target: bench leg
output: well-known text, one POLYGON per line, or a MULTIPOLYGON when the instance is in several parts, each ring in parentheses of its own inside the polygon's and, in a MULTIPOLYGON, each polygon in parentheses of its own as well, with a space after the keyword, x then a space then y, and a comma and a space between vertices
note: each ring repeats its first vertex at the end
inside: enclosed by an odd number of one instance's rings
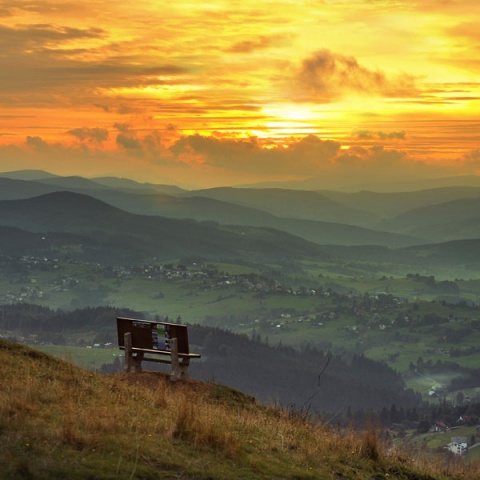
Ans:
POLYGON ((126 332, 124 336, 125 360, 125 372, 131 372, 132 366, 136 372, 142 372, 141 364, 143 360, 144 356, 144 352, 137 352, 134 356, 132 349, 132 336, 130 332, 126 332))
POLYGON ((185 380, 188 376, 188 369, 189 359, 183 359, 179 360, 178 351, 178 344, 176 338, 171 338, 171 372, 170 377, 172 381, 177 381, 180 377, 180 379, 185 380))
POLYGON ((132 350, 132 337, 130 332, 124 334, 124 341, 125 363, 125 370, 126 372, 130 372, 132 367, 134 364, 134 362, 132 350))
POLYGON ((142 368, 141 364, 144 357, 144 353, 142 352, 137 352, 136 355, 133 360, 134 362, 135 372, 137 373, 142 372, 142 368))

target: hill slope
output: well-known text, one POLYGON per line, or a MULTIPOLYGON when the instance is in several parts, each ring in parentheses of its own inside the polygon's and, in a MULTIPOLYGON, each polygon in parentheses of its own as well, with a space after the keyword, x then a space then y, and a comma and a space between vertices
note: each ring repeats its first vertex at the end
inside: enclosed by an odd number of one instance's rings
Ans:
MULTIPOLYGON (((283 218, 264 211, 262 205, 256 208, 200 196, 177 196, 160 192, 161 185, 156 191, 125 189, 111 189, 106 186, 102 187, 89 180, 78 177, 56 177, 56 182, 44 181, 40 182, 9 179, 0 177, 0 200, 8 200, 23 199, 59 191, 67 191, 88 195, 103 201, 110 205, 134 214, 164 216, 169 218, 192 219, 199 221, 215 221, 223 224, 252 226, 274 228, 322 245, 328 244, 351 245, 378 245, 394 247, 405 246, 420 243, 416 238, 387 232, 383 232, 341 223, 342 218, 335 216, 333 210, 326 218, 335 218, 336 223, 296 218, 283 218)), ((306 195, 312 195, 316 198, 318 194, 297 192, 296 196, 301 199, 306 195)), ((318 212, 313 212, 310 216, 326 216, 318 212)), ((112 187, 117 183, 113 182, 112 187)))
POLYGON ((258 406, 252 398, 221 386, 196 382, 172 383, 163 375, 152 373, 99 376, 30 349, 0 340, 0 373, 5 385, 0 391, 0 459, 2 478, 135 479, 185 479, 208 480, 309 479, 352 478, 358 479, 437 480, 449 478, 476 478, 462 476, 451 467, 449 477, 433 471, 433 466, 420 466, 408 457, 384 456, 372 432, 364 436, 351 433, 342 436, 324 426, 307 424, 302 418, 290 416, 287 412, 258 406))
POLYGON ((460 199, 438 204, 415 209, 381 223, 379 227, 389 231, 411 235, 430 240, 433 242, 478 238, 480 237, 480 198, 470 198, 468 199, 460 199))
POLYGON ((274 215, 305 220, 315 220, 364 226, 375 223, 377 219, 376 215, 362 211, 351 206, 346 206, 325 196, 318 192, 270 188, 259 189, 220 187, 187 193, 186 196, 200 196, 228 202, 263 210, 274 215))
POLYGON ((480 198, 480 187, 444 187, 408 192, 383 192, 361 191, 353 193, 348 193, 332 191, 320 191, 323 195, 347 206, 356 208, 373 213, 380 216, 389 216, 398 215, 414 209, 447 202, 459 199, 474 198, 480 198))
POLYGON ((243 227, 235 227, 223 228, 211 222, 200 223, 189 220, 177 220, 158 217, 135 215, 110 206, 89 196, 66 192, 56 192, 31 199, 6 201, 0 202, 0 225, 36 232, 56 232, 69 233, 88 237, 91 242, 96 242, 104 257, 111 261, 116 253, 123 256, 123 260, 136 261, 154 256, 163 259, 178 258, 184 256, 198 255, 208 258, 242 258, 246 261, 258 259, 268 260, 278 260, 311 257, 322 258, 326 257, 319 246, 288 234, 277 230, 243 227))

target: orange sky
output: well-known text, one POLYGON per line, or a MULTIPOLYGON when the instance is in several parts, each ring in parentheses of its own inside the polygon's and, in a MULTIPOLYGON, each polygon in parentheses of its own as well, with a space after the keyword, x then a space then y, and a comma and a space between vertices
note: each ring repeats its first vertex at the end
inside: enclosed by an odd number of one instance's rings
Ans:
POLYGON ((198 187, 318 177, 333 187, 361 183, 363 179, 383 181, 480 173, 480 2, 476 0, 418 0, 212 1, 203 3, 182 1, 140 0, 133 3, 120 0, 49 1, 0 1, 0 171, 39 168, 63 175, 123 175, 143 181, 198 187))

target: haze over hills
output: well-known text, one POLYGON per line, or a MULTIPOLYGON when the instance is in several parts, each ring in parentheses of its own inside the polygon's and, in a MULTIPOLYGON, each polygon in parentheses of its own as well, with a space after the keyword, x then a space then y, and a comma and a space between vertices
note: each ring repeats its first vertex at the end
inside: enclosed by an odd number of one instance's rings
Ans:
POLYGON ((105 177, 95 177, 92 179, 96 182, 112 189, 135 192, 152 193, 157 193, 159 192, 173 195, 180 194, 187 191, 175 185, 170 185, 146 183, 140 183, 127 178, 105 177))
POLYGON ((38 180, 48 178, 54 178, 59 176, 43 170, 16 170, 18 171, 0 172, 0 177, 15 179, 20 180, 38 180))
MULTIPOLYGON (((21 255, 30 252, 48 251, 55 245, 82 245, 80 257, 111 262, 136 262, 152 256, 168 259, 184 256, 202 256, 206 258, 226 258, 251 261, 255 259, 282 261, 292 261, 306 258, 321 260, 385 262, 416 265, 459 264, 476 263, 480 261, 479 240, 451 242, 443 244, 423 245, 392 249, 380 246, 364 246, 318 245, 281 231, 264 227, 222 226, 214 222, 200 222, 132 214, 106 204, 89 196, 68 192, 56 192, 26 200, 0 201, 1 249, 2 253, 21 255)), ((362 230, 348 225, 338 225, 338 229, 350 229, 362 230)), ((297 221, 303 225, 309 222, 297 221)), ((296 220, 291 220, 293 227, 296 220)))
POLYGON ((42 170, 21 170, 9 172, 0 172, 0 179, 9 179, 49 185, 61 188, 67 190, 99 190, 112 189, 126 192, 151 194, 156 193, 179 194, 186 191, 175 185, 164 185, 148 183, 141 183, 130 179, 113 177, 104 177, 86 178, 78 175, 72 176, 65 176, 55 175, 42 170))
POLYGON ((322 194, 338 202, 351 207, 355 207, 382 217, 388 217, 398 215, 414 209, 431 205, 436 205, 453 200, 472 198, 480 198, 480 187, 442 187, 423 190, 407 192, 398 192, 384 193, 369 191, 361 191, 352 193, 348 193, 333 191, 321 191, 322 194))
POLYGON ((272 188, 264 189, 255 189, 224 187, 204 190, 186 191, 174 186, 137 183, 132 180, 109 177, 90 179, 76 176, 61 177, 42 171, 19 171, 0 174, 0 200, 29 198, 62 190, 89 195, 130 213, 203 221, 212 221, 227 225, 274 228, 321 245, 373 245, 393 247, 401 247, 418 244, 476 238, 480 236, 480 216, 476 213, 480 204, 480 188, 470 187, 458 187, 438 188, 413 192, 382 193, 365 191, 350 193, 327 191, 318 192, 272 188))
POLYGON ((267 188, 293 189, 319 191, 332 190, 347 193, 352 193, 363 190, 374 191, 381 193, 400 192, 408 192, 429 189, 448 187, 480 187, 480 177, 477 175, 459 175, 448 177, 437 177, 418 179, 414 180, 410 179, 393 178, 389 180, 385 179, 378 180, 369 178, 365 178, 360 181, 358 178, 335 180, 325 177, 313 177, 301 180, 291 181, 271 181, 249 184, 237 185, 241 188, 261 189, 267 188))
POLYGON ((140 257, 155 256, 166 259, 187 255, 200 255, 210 258, 241 258, 243 254, 249 257, 260 257, 273 259, 311 257, 321 258, 325 256, 319 246, 283 232, 273 230, 242 227, 223 228, 211 222, 200 223, 190 220, 167 219, 163 217, 135 215, 110 206, 89 196, 68 192, 56 192, 31 199, 6 201, 0 201, 0 224, 29 231, 74 233, 94 238, 106 248, 110 248, 128 256, 140 257))
POLYGON ((396 217, 385 220, 379 224, 380 227, 389 231, 411 235, 415 235, 420 237, 439 242, 452 240, 480 238, 480 198, 466 198, 424 207, 411 210, 396 217))
MULTIPOLYGON (((201 221, 210 220, 225 224, 275 228, 319 244, 363 245, 372 244, 391 246, 403 246, 419 243, 420 240, 408 236, 389 233, 352 225, 338 217, 336 222, 314 221, 281 217, 263 211, 264 205, 260 200, 265 199, 265 203, 273 204, 277 195, 286 198, 293 212, 302 210, 304 202, 304 192, 288 191, 273 191, 273 198, 269 199, 270 191, 262 192, 256 208, 200 196, 184 196, 174 196, 159 193, 155 194, 133 193, 132 188, 128 192, 110 189, 100 189, 92 182, 94 188, 76 188, 71 185, 88 187, 90 180, 84 182, 69 178, 63 182, 58 178, 56 183, 15 180, 0 178, 0 199, 6 200, 28 198, 47 193, 65 190, 89 195, 128 212, 144 215, 157 215, 173 218, 193 219, 201 221)), ((312 216, 321 216, 336 217, 323 205, 323 213, 317 210, 312 216)), ((323 198, 314 193, 305 192, 312 196, 315 203, 322 204, 323 198)), ((347 208, 341 206, 337 210, 338 214, 343 209, 350 219, 354 214, 347 208)), ((242 197, 248 197, 249 191, 239 192, 242 197)), ((327 204, 334 203, 327 200, 327 204)), ((237 193, 232 189, 234 195, 237 193)))
POLYGON ((376 215, 363 211, 351 206, 346 206, 317 192, 297 190, 275 189, 253 189, 225 187, 185 193, 185 195, 201 196, 255 208, 259 208, 274 215, 307 220, 318 220, 330 222, 367 226, 375 223, 379 219, 376 215))

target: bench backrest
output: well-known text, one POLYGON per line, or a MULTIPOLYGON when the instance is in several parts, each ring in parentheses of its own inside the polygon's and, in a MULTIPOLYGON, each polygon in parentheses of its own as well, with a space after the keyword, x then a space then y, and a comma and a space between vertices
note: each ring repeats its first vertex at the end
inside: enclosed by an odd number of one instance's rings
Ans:
POLYGON ((117 317, 117 324, 118 344, 120 348, 125 347, 124 342, 124 337, 125 333, 131 333, 133 347, 150 350, 157 350, 170 351, 170 338, 177 338, 178 352, 182 354, 189 354, 189 346, 187 326, 172 323, 117 317))

